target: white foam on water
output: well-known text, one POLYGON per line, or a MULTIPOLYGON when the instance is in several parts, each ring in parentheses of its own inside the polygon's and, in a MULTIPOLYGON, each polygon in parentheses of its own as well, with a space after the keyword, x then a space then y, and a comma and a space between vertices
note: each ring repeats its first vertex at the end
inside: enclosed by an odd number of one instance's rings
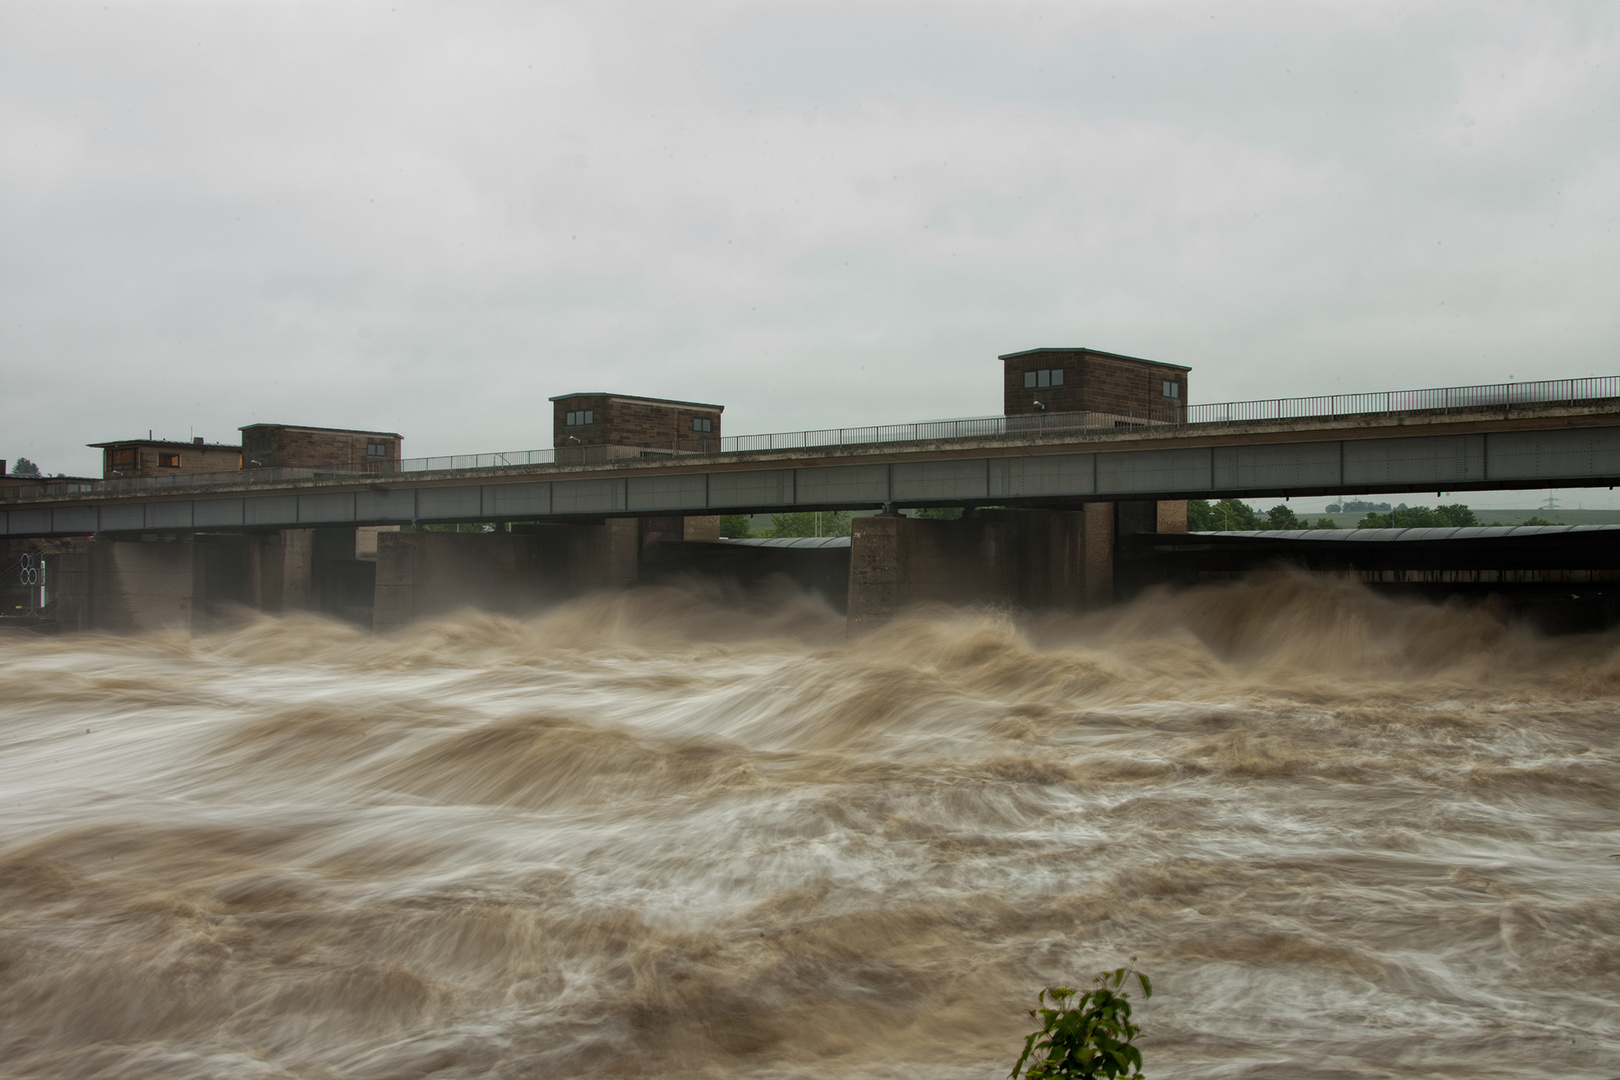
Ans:
POLYGON ((715 589, 659 589, 586 599, 522 620, 467 613, 376 637, 315 618, 258 619, 218 635, 0 639, 0 1070, 18 1077, 559 1076, 1000 1077, 1018 1055, 1036 992, 1136 958, 1158 992, 1137 1008, 1149 1077, 1613 1076, 1620 1068, 1620 776, 1620 637, 1541 638, 1482 609, 1395 603, 1340 582, 1287 578, 1145 598, 1096 616, 1018 620, 1003 612, 927 612, 846 643, 842 621, 810 597, 782 594, 763 604, 715 589))

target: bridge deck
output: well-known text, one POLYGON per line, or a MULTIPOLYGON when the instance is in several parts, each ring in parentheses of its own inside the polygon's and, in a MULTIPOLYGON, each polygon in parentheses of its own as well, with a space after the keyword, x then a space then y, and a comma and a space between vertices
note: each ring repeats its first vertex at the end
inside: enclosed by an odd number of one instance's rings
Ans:
POLYGON ((691 514, 974 504, 1044 505, 1107 500, 1331 495, 1420 490, 1450 491, 1613 484, 1620 475, 1620 397, 1559 404, 1521 404, 1127 428, 1111 431, 1008 431, 986 436, 771 450, 575 465, 541 464, 364 476, 173 486, 135 493, 98 491, 35 496, 2 504, 0 534, 13 537, 303 527, 330 525, 586 518, 638 514, 691 514))

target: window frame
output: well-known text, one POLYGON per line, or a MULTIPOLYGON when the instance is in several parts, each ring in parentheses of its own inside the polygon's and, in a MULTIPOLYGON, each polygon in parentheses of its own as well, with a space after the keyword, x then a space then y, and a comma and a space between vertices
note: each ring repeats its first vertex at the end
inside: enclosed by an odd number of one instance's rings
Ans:
POLYGON ((1064 375, 1065 369, 1060 367, 1053 369, 1029 369, 1024 372, 1024 390, 1057 388, 1065 385, 1064 375))
POLYGON ((692 419, 692 429, 694 433, 701 434, 712 434, 713 430, 713 418, 699 417, 694 416, 692 419))
POLYGON ((375 458, 385 458, 389 456, 389 444, 386 442, 378 442, 368 441, 366 444, 366 456, 368 459, 375 458))
POLYGON ((181 456, 180 452, 165 452, 159 451, 157 457, 158 457, 157 464, 159 468, 170 468, 179 469, 181 466, 181 456))
POLYGON ((565 415, 565 427, 593 426, 594 422, 594 409, 585 410, 568 410, 565 415))

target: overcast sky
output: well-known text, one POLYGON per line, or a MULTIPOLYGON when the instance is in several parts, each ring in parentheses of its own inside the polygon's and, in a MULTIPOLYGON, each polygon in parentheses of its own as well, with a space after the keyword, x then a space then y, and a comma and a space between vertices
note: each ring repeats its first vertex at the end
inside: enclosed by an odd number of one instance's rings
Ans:
POLYGON ((95 441, 144 435, 235 441, 239 425, 265 421, 399 430, 408 456, 549 446, 549 395, 596 389, 724 403, 730 434, 1000 412, 999 353, 1045 345, 1083 345, 1190 365, 1193 402, 1620 372, 1620 4, 1612 0, 953 2, 949 0, 365 3, 0 1, 0 457, 28 456, 52 473, 99 474, 95 441))

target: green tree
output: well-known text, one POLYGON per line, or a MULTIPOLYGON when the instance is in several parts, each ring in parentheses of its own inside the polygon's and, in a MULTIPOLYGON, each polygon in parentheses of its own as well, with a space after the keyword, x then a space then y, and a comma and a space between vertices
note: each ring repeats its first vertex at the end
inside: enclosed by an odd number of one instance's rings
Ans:
POLYGON ((1336 521, 1329 517, 1320 517, 1311 528, 1318 530, 1332 529, 1336 529, 1340 527, 1336 521))
POLYGON ((1021 1072, 1027 1080, 1142 1080, 1142 1054, 1132 1043, 1141 1029, 1131 1022, 1130 993, 1122 988, 1128 977, 1135 976, 1145 999, 1153 996, 1149 978, 1127 966, 1097 976, 1093 989, 1082 994, 1070 987, 1047 988, 1038 995, 1038 1007, 1029 1012, 1043 1027, 1027 1037, 1024 1050, 1008 1077, 1017 1080, 1021 1072))
POLYGON ((1188 531, 1253 531, 1263 528, 1257 511, 1239 499, 1227 498, 1212 505, 1205 500, 1188 500, 1188 531))
POLYGON ((14 476, 27 477, 38 477, 42 475, 39 467, 27 458, 19 456, 11 467, 10 474, 14 476))
POLYGON ((795 512, 771 515, 772 527, 766 535, 773 537, 815 537, 848 536, 851 530, 850 514, 846 510, 817 512, 795 512))
POLYGON ((1274 530, 1297 530, 1305 527, 1304 523, 1299 519, 1292 509, 1285 504, 1278 504, 1266 511, 1266 521, 1263 528, 1274 530))
POLYGON ((960 520, 963 516, 963 508, 945 507, 943 508, 929 508, 918 510, 915 514, 915 518, 923 520, 960 520))
POLYGON ((1409 507, 1402 502, 1386 513, 1372 512, 1364 515, 1357 527, 1370 528, 1403 528, 1426 527, 1436 523, 1433 511, 1424 507, 1409 507))
POLYGON ((731 538, 742 539, 751 537, 751 520, 749 515, 739 514, 721 515, 719 525, 720 535, 725 538, 731 538))
POLYGON ((1471 527, 1479 525, 1478 519, 1468 506, 1464 504, 1439 505, 1435 509, 1435 514, 1443 524, 1458 527, 1471 527))
POLYGON ((1259 517, 1256 511, 1246 503, 1236 498, 1229 498, 1218 501, 1212 508, 1217 523, 1216 528, 1221 530, 1236 531, 1253 531, 1261 528, 1259 517))
POLYGON ((1359 528, 1399 528, 1464 527, 1479 525, 1477 517, 1466 504, 1451 504, 1432 508, 1421 506, 1410 507, 1403 503, 1384 513, 1368 513, 1358 523, 1359 528))
POLYGON ((1563 524, 1544 519, 1538 516, 1533 516, 1519 523, 1528 526, 1547 526, 1563 524))

